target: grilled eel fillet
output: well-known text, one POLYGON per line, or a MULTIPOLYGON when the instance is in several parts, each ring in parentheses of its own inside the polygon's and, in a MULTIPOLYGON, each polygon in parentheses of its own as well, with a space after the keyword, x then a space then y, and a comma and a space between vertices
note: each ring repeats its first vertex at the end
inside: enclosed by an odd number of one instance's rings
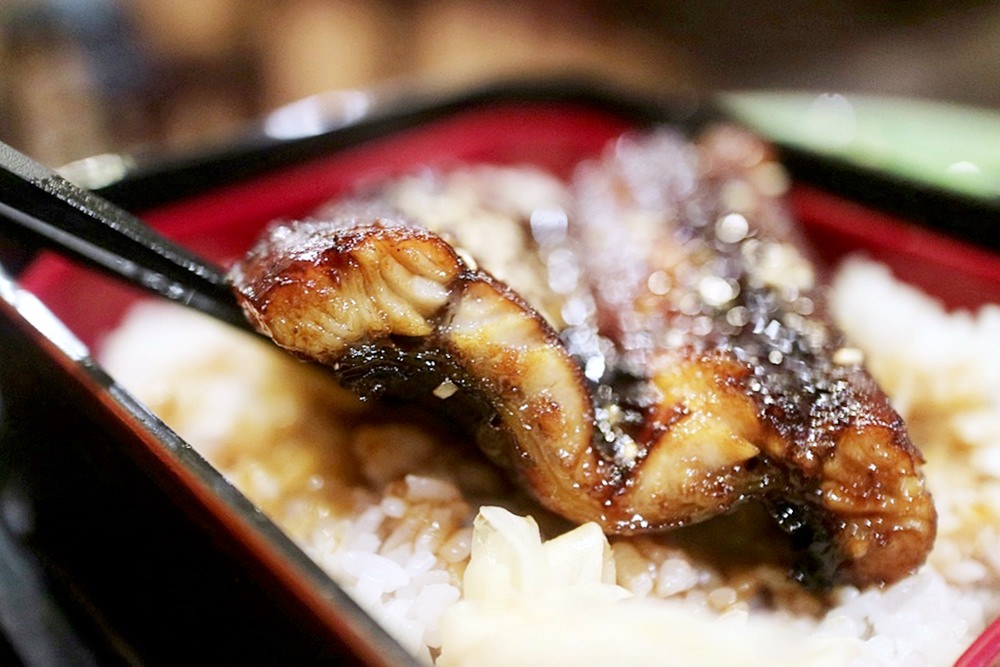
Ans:
MULTIPOLYGON (((463 424, 492 459, 511 470, 543 505, 575 522, 596 521, 610 534, 626 534, 684 526, 724 512, 747 500, 762 501, 802 551, 795 576, 814 588, 844 582, 862 586, 896 581, 922 564, 933 543, 937 516, 920 470, 921 456, 911 443, 900 418, 863 367, 861 352, 847 346, 824 312, 822 291, 795 229, 781 205, 781 173, 763 143, 737 129, 724 127, 705 132, 695 145, 667 130, 623 138, 577 171, 570 193, 532 221, 518 254, 552 285, 549 303, 534 306, 495 275, 510 267, 488 272, 462 246, 462 211, 443 221, 414 208, 398 187, 366 201, 335 205, 318 218, 274 225, 230 274, 239 299, 253 325, 299 357, 330 365, 343 384, 364 396, 400 397, 426 405, 463 424)), ((478 254, 490 255, 488 240, 478 254)))

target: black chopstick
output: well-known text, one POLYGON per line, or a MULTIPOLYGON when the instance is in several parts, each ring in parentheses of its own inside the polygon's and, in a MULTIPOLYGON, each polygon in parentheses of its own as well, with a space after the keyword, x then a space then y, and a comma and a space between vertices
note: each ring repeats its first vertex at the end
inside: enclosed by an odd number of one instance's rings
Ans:
POLYGON ((157 233, 138 218, 92 192, 79 187, 5 144, 0 143, 0 224, 16 229, 44 248, 60 252, 143 289, 246 329, 248 325, 229 287, 223 270, 157 233))

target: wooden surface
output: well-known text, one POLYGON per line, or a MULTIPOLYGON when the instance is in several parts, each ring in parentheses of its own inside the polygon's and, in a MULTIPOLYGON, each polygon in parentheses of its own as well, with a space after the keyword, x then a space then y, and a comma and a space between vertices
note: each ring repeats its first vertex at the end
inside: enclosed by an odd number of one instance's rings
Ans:
POLYGON ((584 0, 574 2, 457 0, 99 0, 69 3, 52 0, 5 0, 0 3, 0 139, 52 166, 97 153, 195 145, 230 136, 242 123, 284 103, 324 90, 363 87, 412 77, 454 83, 528 73, 585 73, 656 91, 759 87, 859 91, 938 98, 1000 107, 1000 3, 976 1, 824 0, 791 4, 777 0, 688 2, 584 0))

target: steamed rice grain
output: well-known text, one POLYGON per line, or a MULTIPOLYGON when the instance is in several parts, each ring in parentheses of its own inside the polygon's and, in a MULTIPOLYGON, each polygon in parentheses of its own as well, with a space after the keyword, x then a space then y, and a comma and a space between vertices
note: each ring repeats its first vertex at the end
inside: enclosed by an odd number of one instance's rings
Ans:
POLYGON ((927 457, 926 473, 940 516, 938 541, 925 566, 915 574, 884 589, 839 588, 827 606, 788 583, 782 568, 763 566, 734 574, 675 543, 654 538, 607 539, 590 525, 570 530, 522 497, 469 446, 398 415, 384 415, 338 388, 324 372, 296 362, 269 345, 175 306, 139 304, 106 343, 102 358, 111 373, 192 444, 418 658, 444 665, 598 663, 643 664, 949 665, 1000 611, 1000 356, 993 349, 1000 338, 1000 307, 987 306, 975 313, 949 313, 929 297, 895 280, 884 266, 856 258, 843 265, 832 288, 834 314, 910 426, 911 436, 927 457))

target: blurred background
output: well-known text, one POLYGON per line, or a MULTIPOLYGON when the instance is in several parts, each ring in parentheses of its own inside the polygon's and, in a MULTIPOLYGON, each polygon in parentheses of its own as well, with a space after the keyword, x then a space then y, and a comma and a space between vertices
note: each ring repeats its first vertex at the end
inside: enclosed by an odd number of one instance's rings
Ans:
POLYGON ((518 75, 563 74, 593 75, 642 91, 663 93, 755 88, 877 93, 920 97, 1000 108, 1000 2, 867 0, 792 2, 776 0, 635 1, 457 0, 0 0, 0 139, 53 167, 102 152, 133 152, 139 149, 180 150, 224 140, 269 110, 317 92, 390 84, 401 79, 456 85, 518 75))

